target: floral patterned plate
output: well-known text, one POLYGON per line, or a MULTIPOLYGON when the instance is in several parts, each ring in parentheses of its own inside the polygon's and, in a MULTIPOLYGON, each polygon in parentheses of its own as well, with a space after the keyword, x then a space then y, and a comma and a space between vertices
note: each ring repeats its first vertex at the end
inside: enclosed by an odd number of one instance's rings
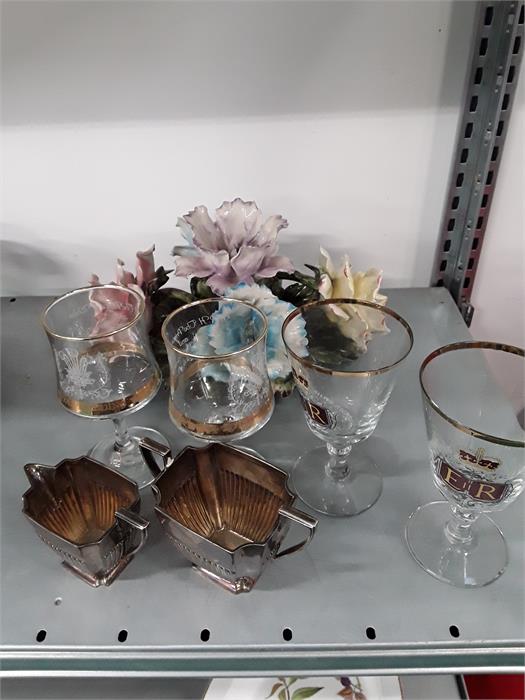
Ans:
POLYGON ((395 676, 347 676, 343 677, 317 677, 299 678, 295 677, 235 679, 213 679, 203 700, 264 700, 268 699, 283 700, 304 700, 311 698, 322 700, 345 698, 349 700, 402 700, 399 678, 395 676))

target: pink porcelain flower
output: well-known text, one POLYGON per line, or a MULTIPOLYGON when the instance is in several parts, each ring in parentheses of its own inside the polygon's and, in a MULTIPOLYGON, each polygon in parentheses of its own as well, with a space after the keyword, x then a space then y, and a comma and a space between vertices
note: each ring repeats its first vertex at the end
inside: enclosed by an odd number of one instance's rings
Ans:
MULTIPOLYGON (((149 250, 136 252, 136 275, 125 269, 125 264, 121 259, 117 259, 116 278, 115 284, 122 286, 122 290, 116 289, 94 289, 90 294, 90 300, 94 310, 95 318, 95 325, 92 331, 93 335, 103 334, 127 323, 132 320, 135 314, 135 309, 130 303, 129 295, 125 288, 136 290, 145 300, 145 314, 146 326, 149 330, 151 323, 151 304, 148 292, 149 285, 155 278, 154 254, 155 246, 153 245, 149 250)), ((101 285, 99 277, 93 273, 90 280, 90 285, 94 287, 101 285)))
POLYGON ((273 215, 264 221, 262 214, 255 203, 237 198, 230 202, 224 202, 216 211, 216 221, 212 220, 205 206, 199 206, 178 220, 177 224, 189 245, 174 248, 176 275, 186 277, 194 276, 204 278, 213 291, 220 294, 226 289, 242 282, 250 285, 258 278, 270 278, 280 271, 292 272, 294 268, 288 257, 278 255, 277 234, 289 224, 281 215, 273 215))

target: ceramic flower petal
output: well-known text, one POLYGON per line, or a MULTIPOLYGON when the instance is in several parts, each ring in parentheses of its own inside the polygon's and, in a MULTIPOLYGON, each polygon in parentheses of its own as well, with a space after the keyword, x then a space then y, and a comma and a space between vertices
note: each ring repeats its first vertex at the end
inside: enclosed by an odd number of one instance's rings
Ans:
MULTIPOLYGON (((269 377, 273 382, 286 380, 292 371, 281 334, 282 325, 287 316, 294 310, 294 306, 277 298, 267 287, 256 284, 247 285, 242 283, 224 291, 225 296, 249 302, 262 311, 267 318, 268 328, 266 341, 267 365, 269 377)), ((304 321, 302 316, 297 328, 297 343, 298 353, 305 356, 307 341, 304 321)))
POLYGON ((231 202, 226 201, 216 210, 217 218, 217 225, 221 232, 225 241, 226 249, 232 252, 249 243, 251 238, 255 236, 262 220, 262 216, 255 202, 251 201, 246 202, 237 197, 231 202))
POLYGON ((116 276, 116 283, 125 287, 131 284, 136 284, 136 280, 134 275, 130 272, 125 269, 125 263, 121 259, 117 259, 116 276))
POLYGON ((241 248, 237 254, 232 258, 231 263, 239 281, 249 282, 253 282, 253 277, 258 271, 264 259, 265 255, 264 249, 251 246, 247 246, 241 248))
POLYGON ((278 272, 282 271, 287 272, 293 272, 294 268, 290 259, 284 256, 275 255, 265 256, 261 264, 260 268, 256 273, 256 277, 266 278, 274 276, 278 272))
POLYGON ((136 254, 136 272, 137 270, 136 279, 137 284, 142 288, 150 282, 155 276, 155 271, 154 258, 153 254, 156 246, 152 244, 151 248, 145 251, 138 251, 136 254))
POLYGON ((330 255, 323 247, 320 247, 319 266, 320 270, 324 271, 330 278, 334 278, 336 275, 336 270, 330 255))
POLYGON ((182 217, 178 217, 176 226, 180 229, 182 236, 188 245, 193 247, 193 230, 190 224, 188 224, 182 217))
POLYGON ((280 215, 272 215, 263 224, 256 233, 254 240, 251 242, 257 245, 262 246, 275 244, 277 239, 277 235, 281 229, 286 228, 288 224, 287 220, 280 215))
POLYGON ((183 220, 191 226, 193 233, 193 243, 198 247, 206 251, 218 251, 226 249, 223 235, 211 219, 205 206, 202 205, 197 207, 184 216, 183 220))
POLYGON ((202 250, 199 256, 175 256, 176 275, 186 277, 190 276, 206 277, 222 270, 226 270, 229 265, 229 257, 226 251, 211 252, 202 250))

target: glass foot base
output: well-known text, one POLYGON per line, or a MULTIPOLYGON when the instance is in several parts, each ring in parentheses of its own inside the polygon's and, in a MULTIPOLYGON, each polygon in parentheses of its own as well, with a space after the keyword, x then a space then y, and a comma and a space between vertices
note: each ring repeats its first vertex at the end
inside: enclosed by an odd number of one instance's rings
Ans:
POLYGON ((325 466, 328 461, 329 457, 326 447, 322 446, 307 453, 298 459, 291 474, 291 487, 306 504, 315 510, 326 515, 337 516, 351 516, 356 515, 371 507, 378 499, 382 490, 382 477, 377 467, 371 459, 352 450, 350 457, 350 474, 343 479, 336 481, 326 473, 325 466))
POLYGON ((489 517, 482 514, 472 527, 473 539, 469 545, 451 544, 444 534, 444 528, 452 517, 449 503, 445 501, 436 501, 419 507, 409 518, 405 530, 405 537, 410 554, 424 570, 439 580, 458 587, 482 587, 496 580, 504 571, 508 562, 507 548, 502 532, 489 517))
MULTIPOLYGON (((88 454, 92 458, 117 470, 137 483, 140 490, 153 482, 155 478, 143 458, 139 446, 139 440, 149 438, 168 447, 169 443, 164 436, 154 429, 139 426, 129 427, 128 433, 131 439, 129 444, 120 449, 116 450, 114 436, 108 437, 102 440, 91 449, 88 454)), ((158 465, 162 468, 160 461, 158 465)))

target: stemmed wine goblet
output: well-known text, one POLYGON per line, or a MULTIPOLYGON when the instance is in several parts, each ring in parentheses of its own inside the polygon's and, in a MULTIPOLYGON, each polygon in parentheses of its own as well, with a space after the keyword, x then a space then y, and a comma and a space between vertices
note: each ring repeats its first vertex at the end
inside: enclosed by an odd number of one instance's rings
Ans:
POLYGON ((382 489, 382 477, 377 467, 361 448, 354 450, 354 446, 368 438, 374 431, 393 389, 397 371, 412 348, 413 334, 407 322, 393 310, 371 302, 352 299, 334 299, 309 303, 293 311, 284 322, 282 334, 291 363, 294 377, 310 430, 327 444, 298 458, 291 475, 292 485, 303 501, 316 510, 328 515, 343 516, 355 515, 372 506, 379 497, 382 489), (364 328, 374 329, 374 333, 364 332, 364 328), (356 334, 363 329, 361 337, 356 334))
POLYGON ((52 301, 43 312, 42 322, 52 349, 55 362, 59 400, 66 409, 79 416, 95 419, 113 419, 115 436, 102 440, 89 451, 89 456, 121 471, 141 488, 152 482, 154 477, 143 458, 139 446, 139 441, 146 437, 165 445, 169 444, 163 436, 152 428, 138 427, 127 428, 124 417, 141 409, 156 395, 161 383, 161 374, 150 347, 144 320, 145 302, 143 297, 134 290, 113 284, 76 289, 52 301))
POLYGON ((501 529, 486 515, 504 509, 519 496, 525 484, 525 432, 523 422, 523 403, 525 395, 525 354, 523 349, 498 343, 469 341, 456 343, 439 348, 426 357, 421 366, 420 375, 433 481, 446 500, 433 502, 419 507, 410 517, 406 526, 405 535, 409 550, 416 562, 429 573, 440 580, 459 587, 479 587, 489 584, 502 574, 508 563, 507 547, 501 529))
POLYGON ((253 305, 240 300, 221 298, 193 302, 178 309, 164 320, 162 334, 166 346, 170 368, 170 393, 169 410, 171 419, 178 428, 194 437, 208 441, 229 442, 243 439, 260 429, 271 417, 275 404, 266 366, 266 344, 267 322, 264 314, 253 305))

